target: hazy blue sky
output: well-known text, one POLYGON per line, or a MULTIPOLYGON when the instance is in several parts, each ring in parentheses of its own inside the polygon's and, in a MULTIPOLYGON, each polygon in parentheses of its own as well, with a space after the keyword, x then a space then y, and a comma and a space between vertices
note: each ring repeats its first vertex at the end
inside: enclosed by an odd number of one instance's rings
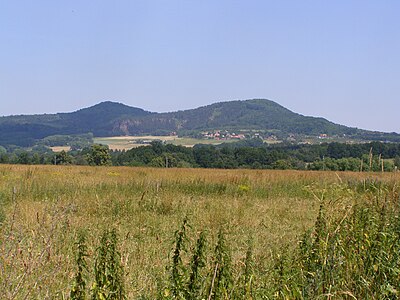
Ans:
POLYGON ((145 0, 141 1, 57 0, 0 0, 0 115, 62 112, 71 111, 107 100, 111 100, 157 112, 193 108, 219 101, 256 98, 271 99, 296 112, 306 115, 320 116, 345 125, 368 129, 400 132, 400 0, 357 1, 345 0, 326 1, 288 0, 233 1, 219 0, 176 1, 172 0, 158 1, 145 0))

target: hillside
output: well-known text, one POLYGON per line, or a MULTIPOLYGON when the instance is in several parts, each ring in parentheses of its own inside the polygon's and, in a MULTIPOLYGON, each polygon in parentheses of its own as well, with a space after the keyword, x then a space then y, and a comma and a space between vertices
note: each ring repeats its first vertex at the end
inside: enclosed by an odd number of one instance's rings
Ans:
POLYGON ((166 113, 149 112, 139 108, 131 107, 118 103, 108 101, 70 113, 66 113, 35 115, 27 115, 0 117, 0 145, 13 145, 28 146, 34 144, 36 140, 52 135, 67 135, 91 133, 96 136, 145 135, 143 134, 158 135, 173 132, 184 134, 209 130, 237 130, 242 129, 251 130, 272 131, 281 136, 297 135, 312 136, 324 134, 341 136, 345 135, 351 138, 370 140, 400 141, 400 135, 367 131, 335 124, 325 119, 305 116, 295 113, 272 101, 263 99, 255 99, 251 100, 222 102, 189 110, 166 113))
POLYGON ((63 135, 82 134, 91 132, 96 136, 121 135, 126 134, 118 128, 114 128, 115 124, 124 119, 140 118, 152 114, 139 108, 130 107, 120 103, 106 101, 93 106, 70 113, 44 114, 40 115, 24 115, 0 117, 0 145, 6 145, 11 144, 23 146, 27 146, 32 144, 37 140, 52 135, 63 135))

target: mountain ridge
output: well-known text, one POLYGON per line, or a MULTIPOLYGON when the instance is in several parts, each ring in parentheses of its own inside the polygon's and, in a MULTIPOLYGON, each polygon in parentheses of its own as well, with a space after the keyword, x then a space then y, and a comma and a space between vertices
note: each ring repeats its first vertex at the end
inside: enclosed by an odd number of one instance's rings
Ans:
POLYGON ((335 136, 347 136, 367 140, 377 140, 400 141, 400 136, 396 133, 386 133, 375 131, 369 131, 337 124, 320 117, 305 116, 294 112, 271 100, 262 99, 223 101, 191 109, 160 113, 147 111, 141 108, 129 106, 119 102, 109 101, 104 101, 89 107, 83 108, 73 112, 50 114, 21 115, 0 117, 0 145, 12 144, 17 145, 31 145, 37 140, 53 135, 68 135, 92 133, 96 136, 149 135, 164 135, 176 132, 181 135, 190 135, 200 131, 215 130, 258 130, 268 132, 272 132, 281 136, 299 135, 308 136, 317 136, 323 134, 335 136))

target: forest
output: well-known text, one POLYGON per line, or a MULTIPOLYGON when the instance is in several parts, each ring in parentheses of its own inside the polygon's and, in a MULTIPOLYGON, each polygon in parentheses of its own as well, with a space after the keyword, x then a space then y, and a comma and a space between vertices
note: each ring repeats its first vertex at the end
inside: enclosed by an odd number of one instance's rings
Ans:
POLYGON ((197 145, 192 148, 174 145, 156 141, 147 146, 143 146, 124 151, 110 151, 107 146, 95 144, 78 149, 67 151, 55 152, 43 145, 37 146, 29 150, 21 148, 8 148, 0 147, 0 163, 11 164, 28 164, 37 165, 41 164, 70 165, 102 165, 125 166, 141 166, 171 168, 210 168, 233 169, 245 168, 252 169, 280 169, 309 170, 358 171, 396 171, 400 166, 400 144, 375 142, 360 144, 326 143, 316 145, 296 144, 285 144, 267 145, 256 139, 234 143, 217 145, 197 145))

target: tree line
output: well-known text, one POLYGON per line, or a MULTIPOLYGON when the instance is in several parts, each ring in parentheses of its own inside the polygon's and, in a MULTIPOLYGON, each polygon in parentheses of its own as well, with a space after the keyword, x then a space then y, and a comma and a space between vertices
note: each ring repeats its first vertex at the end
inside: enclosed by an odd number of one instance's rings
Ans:
POLYGON ((0 147, 0 163, 19 164, 90 165, 141 166, 168 168, 190 167, 195 168, 214 168, 235 169, 239 168, 262 169, 328 170, 341 171, 393 171, 400 167, 400 144, 375 142, 362 144, 325 143, 317 145, 295 145, 289 144, 267 145, 258 140, 251 140, 230 144, 224 144, 216 146, 208 145, 197 145, 192 148, 163 143, 156 141, 147 146, 143 146, 125 151, 110 151, 107 146, 95 144, 88 147, 67 152, 63 151, 55 153, 45 147, 37 147, 30 150, 18 149, 10 150, 0 147))

